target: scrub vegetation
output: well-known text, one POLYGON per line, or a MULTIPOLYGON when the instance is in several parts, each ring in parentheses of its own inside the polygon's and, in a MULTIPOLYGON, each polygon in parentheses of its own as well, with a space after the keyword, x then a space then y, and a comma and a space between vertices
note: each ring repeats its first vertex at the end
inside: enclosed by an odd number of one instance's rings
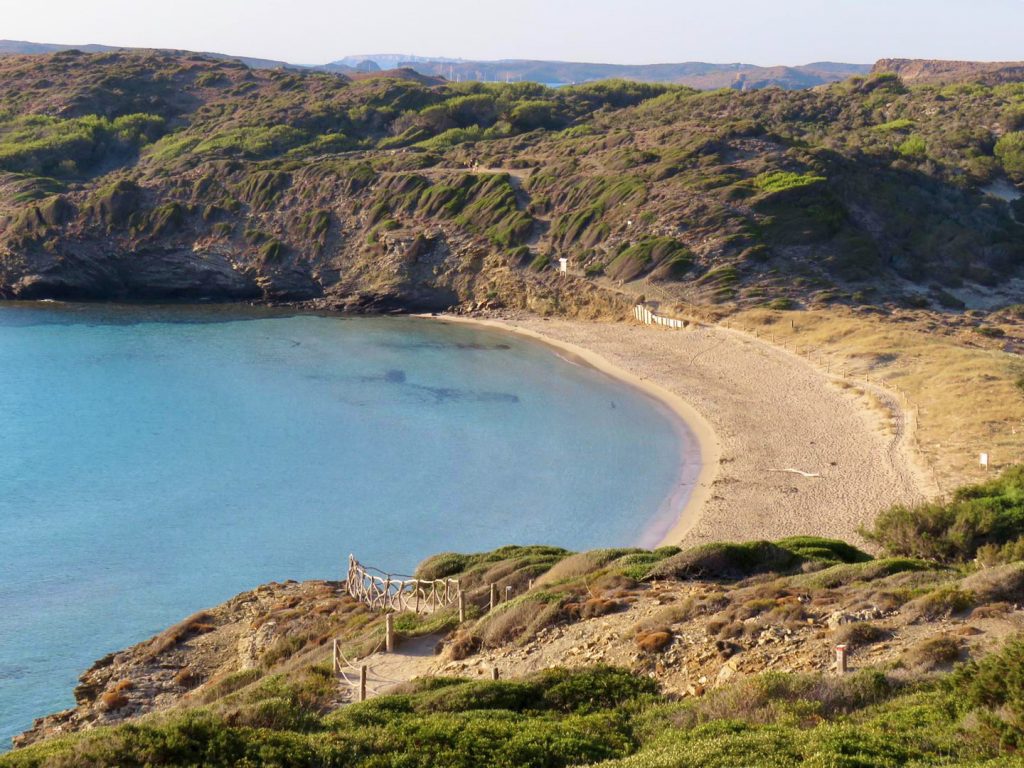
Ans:
MULTIPOLYGON (((131 252, 152 257, 174 272, 185 252, 223 260, 236 276, 222 298, 309 299, 365 295, 404 306, 482 301, 540 308, 531 296, 556 278, 548 266, 564 256, 585 281, 650 284, 695 303, 786 306, 828 295, 830 303, 902 302, 901 280, 918 284, 917 305, 956 311, 954 291, 966 286, 1001 287, 1016 273, 1024 253, 1024 228, 1007 203, 980 191, 992 181, 1024 183, 1023 141, 1024 84, 906 85, 893 75, 875 74, 805 91, 699 91, 680 86, 611 80, 551 90, 534 83, 453 83, 404 71, 352 77, 318 72, 251 70, 239 63, 186 55, 135 52, 69 53, 0 59, 0 188, 0 292, 27 298, 130 290, 96 283, 108 260, 131 252), (875 296, 857 288, 870 280, 875 296)), ((146 294, 186 297, 151 270, 146 294)), ((578 296, 569 305, 548 297, 545 306, 567 312, 589 301, 578 296)))
MULTIPOLYGON (((1024 564, 1006 555, 1024 532, 1019 518, 1021 471, 1015 467, 991 482, 961 489, 946 503, 889 511, 870 533, 886 549, 877 558, 840 541, 801 536, 774 542, 716 543, 689 549, 613 549, 576 553, 553 547, 506 547, 480 554, 440 553, 418 566, 421 578, 459 578, 469 600, 469 621, 459 626, 448 609, 430 617, 397 616, 399 636, 438 635, 454 659, 541 642, 547 633, 622 614, 653 588, 662 607, 633 627, 640 659, 659 659, 696 630, 727 664, 759 653, 765 636, 799 636, 830 615, 831 639, 859 654, 917 632, 886 658, 839 677, 825 670, 739 674, 705 691, 703 686, 683 698, 662 688, 659 676, 599 663, 543 671, 495 682, 456 676, 418 679, 365 703, 337 706, 338 685, 326 660, 325 638, 340 638, 354 657, 380 643, 381 618, 349 600, 338 600, 329 584, 311 587, 316 607, 310 610, 298 596, 279 600, 254 621, 260 626, 296 625, 267 650, 260 666, 200 682, 179 673, 180 685, 194 691, 175 707, 125 724, 49 739, 0 758, 3 766, 127 765, 432 766, 714 766, 727 764, 787 766, 1015 765, 1024 737, 1024 636, 1010 634, 997 644, 970 644, 948 617, 992 628, 1024 599, 1024 564), (490 584, 518 595, 486 613, 490 584), (974 556, 984 551, 1003 564, 988 566, 974 556), (857 605, 869 607, 874 620, 851 613, 857 605)), ((219 628, 214 610, 191 617, 140 647, 152 660, 219 628)), ((97 706, 126 707, 139 688, 128 678, 111 679, 97 706)))

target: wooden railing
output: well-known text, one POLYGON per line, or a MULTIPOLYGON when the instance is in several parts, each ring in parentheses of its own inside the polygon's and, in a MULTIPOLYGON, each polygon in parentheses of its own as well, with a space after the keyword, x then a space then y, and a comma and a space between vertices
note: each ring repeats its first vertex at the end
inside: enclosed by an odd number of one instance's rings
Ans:
POLYGON ((385 573, 362 565, 354 556, 350 554, 347 578, 347 591, 355 599, 367 605, 372 609, 387 613, 408 611, 427 614, 449 606, 459 601, 460 587, 458 580, 448 579, 427 580, 385 573))

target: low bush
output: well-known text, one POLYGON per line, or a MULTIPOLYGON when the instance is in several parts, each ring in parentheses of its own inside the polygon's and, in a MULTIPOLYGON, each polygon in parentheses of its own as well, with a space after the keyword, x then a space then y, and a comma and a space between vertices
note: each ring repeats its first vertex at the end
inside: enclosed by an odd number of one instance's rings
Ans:
POLYGON ((889 637, 889 633, 877 626, 868 622, 856 622, 842 625, 838 628, 833 636, 834 644, 844 644, 851 650, 879 642, 889 637))
POLYGON ((1024 639, 1018 636, 1007 643, 1000 652, 988 656, 980 661, 971 661, 961 667, 946 683, 946 688, 952 692, 962 711, 973 714, 982 727, 981 734, 999 750, 1024 748, 1024 639))
POLYGON ((930 621, 946 617, 966 611, 976 603, 973 595, 960 589, 956 586, 944 586, 930 592, 907 603, 902 610, 912 621, 930 621))
POLYGON ((918 673, 929 672, 942 667, 949 667, 959 659, 961 649, 960 644, 957 640, 947 635, 939 635, 924 639, 907 650, 900 658, 900 663, 918 673))
POLYGON ((666 629, 647 632, 642 632, 636 635, 634 641, 638 648, 645 653, 658 653, 664 650, 671 644, 673 637, 672 633, 666 629))
POLYGON ((975 596, 977 603, 984 603, 998 601, 1020 602, 1024 601, 1024 562, 1015 562, 1004 565, 983 569, 967 576, 961 583, 961 588, 975 596))
POLYGON ((942 562, 961 562, 974 558, 982 547, 1000 546, 1024 537, 1024 467, 1014 467, 1007 470, 998 478, 983 484, 965 487, 956 491, 949 503, 931 502, 914 507, 896 506, 877 517, 874 528, 865 534, 894 554, 936 560, 942 562))
POLYGON ((811 174, 800 174, 783 171, 775 171, 762 174, 754 178, 754 186, 763 192, 772 193, 814 185, 825 181, 824 177, 811 174))
POLYGON ((738 544, 714 543, 696 547, 664 559, 648 571, 645 580, 669 578, 677 579, 698 578, 723 579, 741 579, 755 574, 771 572, 780 573, 792 572, 806 562, 828 563, 855 563, 870 559, 867 554, 843 542, 813 537, 795 537, 774 543, 763 541, 738 544))

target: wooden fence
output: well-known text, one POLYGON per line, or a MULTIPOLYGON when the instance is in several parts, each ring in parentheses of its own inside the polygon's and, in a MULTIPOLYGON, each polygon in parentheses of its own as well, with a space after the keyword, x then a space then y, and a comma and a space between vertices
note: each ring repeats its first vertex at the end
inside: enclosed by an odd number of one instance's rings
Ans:
POLYGON ((397 612, 410 611, 419 614, 428 614, 451 605, 459 601, 460 587, 458 580, 448 579, 427 580, 385 573, 362 565, 350 554, 347 578, 347 591, 355 599, 366 604, 372 609, 386 612, 397 612))
POLYGON ((640 322, 649 325, 653 324, 674 329, 681 329, 686 327, 687 323, 685 320, 660 316, 654 313, 643 304, 639 304, 634 307, 634 317, 640 322))

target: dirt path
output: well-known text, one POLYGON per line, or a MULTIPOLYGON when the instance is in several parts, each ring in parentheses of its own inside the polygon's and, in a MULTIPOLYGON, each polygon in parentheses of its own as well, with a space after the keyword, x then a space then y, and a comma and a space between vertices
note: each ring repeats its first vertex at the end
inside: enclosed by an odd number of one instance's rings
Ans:
POLYGON ((440 664, 435 652, 442 635, 428 635, 422 637, 399 641, 394 653, 380 651, 352 663, 344 669, 339 681, 339 703, 348 703, 358 700, 359 666, 367 665, 367 698, 372 698, 393 691, 397 686, 414 679, 432 674, 440 664))

